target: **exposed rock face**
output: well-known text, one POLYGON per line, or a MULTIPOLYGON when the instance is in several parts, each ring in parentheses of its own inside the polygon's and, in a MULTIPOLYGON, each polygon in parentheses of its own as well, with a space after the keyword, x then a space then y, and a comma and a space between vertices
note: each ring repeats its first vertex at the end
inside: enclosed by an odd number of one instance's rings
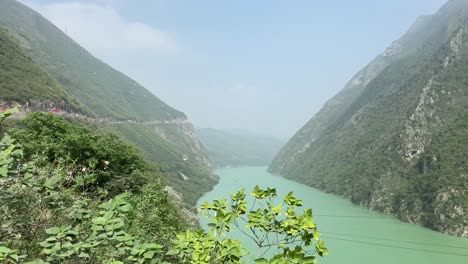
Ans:
MULTIPOLYGON (((401 140, 403 144, 402 150, 402 154, 405 160, 409 161, 423 153, 426 147, 431 141, 432 135, 434 131, 438 131, 443 128, 443 121, 438 114, 444 106, 440 106, 439 92, 443 96, 447 91, 439 89, 443 87, 443 80, 438 80, 441 76, 447 74, 447 70, 450 65, 456 63, 460 58, 461 49, 467 44, 464 40, 466 33, 466 29, 462 26, 449 41, 447 54, 443 57, 441 66, 439 71, 434 74, 429 80, 426 86, 422 89, 417 106, 409 118, 405 123, 404 131, 401 135, 401 140)), ((451 92, 447 92, 447 95, 451 96, 451 92)))
POLYGON ((456 199, 458 199, 466 194, 466 190, 460 190, 452 189, 448 191, 438 194, 435 202, 436 206, 434 210, 435 215, 441 223, 446 223, 448 219, 464 219, 464 221, 453 226, 445 224, 440 228, 448 233, 468 237, 468 233, 467 208, 452 202, 456 199))
POLYGON ((193 226, 197 226, 199 220, 197 215, 193 212, 189 210, 184 207, 184 199, 182 194, 178 192, 173 188, 169 186, 166 186, 165 189, 169 197, 175 204, 179 205, 180 211, 186 221, 187 221, 193 226))
POLYGON ((208 168, 212 167, 211 161, 207 158, 207 154, 199 142, 196 134, 193 125, 186 120, 180 120, 177 122, 166 123, 152 124, 145 124, 152 129, 160 136, 173 144, 181 147, 186 152, 182 153, 189 160, 195 160, 203 166, 208 168), (175 130, 179 133, 174 133, 175 130), (184 134, 184 137, 179 136, 184 134))
POLYGON ((23 105, 24 108, 31 111, 41 111, 46 112, 52 109, 59 109, 63 111, 68 113, 72 113, 76 112, 76 110, 66 102, 60 101, 52 102, 54 101, 44 100, 28 100, 25 105, 23 105))
POLYGON ((420 96, 419 102, 414 112, 406 122, 405 128, 401 136, 403 144, 403 157, 408 161, 416 157, 424 152, 425 145, 430 141, 432 132, 429 125, 435 116, 434 102, 438 101, 438 97, 433 87, 434 79, 430 79, 427 85, 424 87, 420 96))
POLYGON ((188 159, 193 158, 197 160, 200 163, 209 168, 213 167, 212 166, 211 162, 207 157, 206 151, 204 149, 200 143, 195 132, 195 130, 192 124, 191 123, 188 123, 184 124, 179 124, 178 126, 181 133, 185 134, 189 140, 189 144, 192 156, 191 158, 189 155, 188 159))
POLYGON ((40 100, 33 99, 29 100, 26 100, 22 102, 16 101, 4 100, 0 101, 0 106, 11 108, 17 107, 26 112, 28 111, 39 112, 47 112, 53 109, 56 109, 68 113, 76 113, 80 110, 78 110, 65 101, 59 100, 54 101, 50 100, 40 100))
POLYGON ((408 222, 426 226, 453 235, 468 237, 468 169, 465 165, 468 157, 468 105, 468 80, 465 75, 468 70, 468 0, 451 0, 438 13, 418 19, 408 32, 362 70, 300 130, 295 135, 276 157, 270 167, 270 171, 344 197, 358 204, 389 214, 393 214, 408 222))

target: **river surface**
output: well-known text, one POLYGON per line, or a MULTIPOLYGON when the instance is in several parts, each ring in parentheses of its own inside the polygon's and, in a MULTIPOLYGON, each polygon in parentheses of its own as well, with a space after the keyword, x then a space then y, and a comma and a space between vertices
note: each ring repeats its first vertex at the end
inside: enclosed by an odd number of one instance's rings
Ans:
MULTIPOLYGON (((319 264, 460 264, 468 264, 468 239, 449 236, 415 225, 404 223, 395 218, 372 212, 365 208, 357 206, 348 201, 335 196, 324 193, 318 190, 268 173, 265 167, 222 168, 216 172, 220 177, 220 183, 210 192, 206 194, 199 200, 198 204, 223 197, 229 198, 229 194, 245 187, 248 195, 256 184, 263 188, 269 187, 278 189, 279 197, 282 197, 290 191, 293 191, 296 197, 303 200, 304 208, 313 208, 313 214, 320 233, 330 253, 327 257, 319 258, 319 264)), ((256 255, 258 250, 250 240, 240 232, 234 229, 233 237, 243 241, 243 246, 256 255)), ((206 229, 207 219, 200 214, 200 223, 206 229)))

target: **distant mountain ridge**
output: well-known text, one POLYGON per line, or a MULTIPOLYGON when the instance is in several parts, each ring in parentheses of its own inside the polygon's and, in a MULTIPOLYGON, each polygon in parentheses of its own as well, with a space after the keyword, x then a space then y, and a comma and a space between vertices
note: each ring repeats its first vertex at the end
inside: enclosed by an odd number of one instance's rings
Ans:
POLYGON ((269 167, 270 171, 350 199, 354 202, 388 214, 395 214, 402 220, 426 226, 449 234, 468 237, 468 169, 464 164, 468 162, 468 80, 466 76, 468 69, 468 0, 450 0, 436 14, 419 18, 406 34, 370 63, 348 82, 344 89, 326 103, 323 107, 304 127, 300 129, 276 157, 269 167))
POLYGON ((216 167, 239 166, 266 166, 271 162, 275 155, 281 148, 285 144, 282 140, 272 137, 261 135, 246 131, 230 129, 197 128, 197 133, 201 142, 206 149, 213 163, 216 167))
POLYGON ((17 101, 24 103, 33 102, 40 107, 31 110, 46 111, 56 108, 60 111, 79 113, 100 121, 100 125, 114 132, 138 147, 150 162, 156 163, 174 189, 182 193, 188 206, 193 206, 201 195, 212 188, 217 181, 212 172, 211 162, 198 140, 193 127, 187 119, 185 114, 169 106, 135 81, 96 58, 38 13, 15 0, 0 0, 0 44, 9 46, 8 60, 16 60, 18 67, 13 69, 8 63, 1 65, 0 77, 7 81, 0 84, 0 102, 17 101), (29 85, 28 80, 33 80, 35 85, 29 85), (35 77, 27 74, 35 71, 35 77), (181 174, 187 176, 182 179, 181 174))

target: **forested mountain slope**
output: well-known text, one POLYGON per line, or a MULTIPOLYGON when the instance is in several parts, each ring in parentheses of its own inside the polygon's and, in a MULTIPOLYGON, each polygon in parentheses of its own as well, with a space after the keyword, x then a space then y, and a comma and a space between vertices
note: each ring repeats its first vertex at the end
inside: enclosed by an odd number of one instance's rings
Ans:
MULTIPOLYGON (((62 98, 63 104, 45 104, 44 112, 56 107, 61 111, 85 115, 99 122, 138 147, 149 161, 158 165, 170 184, 185 195, 188 205, 195 205, 196 200, 216 183, 216 179, 213 175, 210 162, 199 143, 192 126, 183 113, 167 105, 135 81, 94 57, 41 15, 15 0, 1 0, 0 5, 0 27, 6 28, 2 34, 9 44, 15 43, 11 49, 24 58, 19 64, 23 67, 33 67, 36 71, 34 85, 23 83, 33 78, 28 70, 13 72, 13 68, 8 64, 2 64, 1 73, 5 81, 0 86, 6 91, 0 94, 0 101, 6 101, 13 98, 22 102, 40 95, 38 104, 62 98)), ((15 53, 8 53, 11 57, 15 53)))
POLYGON ((408 32, 362 70, 301 129, 279 153, 269 168, 272 172, 348 198, 354 202, 386 213, 398 215, 402 220, 422 225, 450 234, 468 237, 468 170, 465 164, 468 160, 467 140, 468 108, 468 0, 450 0, 435 15, 419 18, 408 32))
POLYGON ((0 27, 0 70, 0 91, 1 97, 5 102, 5 104, 14 102, 23 105, 30 105, 34 108, 38 108, 50 106, 51 107, 56 105, 74 112, 81 111, 80 107, 75 99, 70 96, 58 83, 32 61, 32 60, 20 47, 17 40, 10 36, 6 29, 0 27))
POLYGON ((215 166, 219 167, 232 166, 263 166, 267 165, 271 162, 275 155, 281 148, 284 144, 283 140, 271 137, 248 132, 246 131, 241 131, 222 129, 201 128, 196 130, 201 142, 206 149, 215 166))
POLYGON ((80 46, 54 25, 39 14, 15 0, 1 0, 0 5, 0 25, 6 27, 21 43, 30 53, 31 57, 62 84, 67 91, 71 93, 87 106, 96 116, 127 120, 131 119, 147 121, 158 120, 169 120, 177 118, 185 118, 184 114, 164 103, 136 82, 93 56, 80 46))

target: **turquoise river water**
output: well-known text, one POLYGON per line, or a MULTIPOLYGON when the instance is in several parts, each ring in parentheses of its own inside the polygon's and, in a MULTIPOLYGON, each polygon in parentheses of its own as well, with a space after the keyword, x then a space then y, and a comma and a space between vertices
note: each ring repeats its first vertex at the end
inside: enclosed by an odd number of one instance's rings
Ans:
MULTIPOLYGON (((324 193, 318 190, 268 173, 265 167, 222 168, 216 172, 220 177, 220 183, 210 192, 206 194, 199 200, 199 204, 223 197, 229 198, 229 194, 242 188, 246 188, 246 193, 250 193, 254 186, 277 188, 280 198, 292 190, 296 197, 303 200, 304 207, 313 209, 314 218, 330 252, 328 256, 319 259, 319 263, 324 264, 444 264, 468 264, 468 239, 449 236, 415 225, 404 223, 395 218, 376 213, 355 205, 348 201, 338 197, 324 193)), ((240 232, 234 231, 233 237, 242 240, 244 247, 254 254, 258 254, 258 250, 251 241, 240 232)), ((207 219, 200 214, 200 223, 206 229, 207 219)))

